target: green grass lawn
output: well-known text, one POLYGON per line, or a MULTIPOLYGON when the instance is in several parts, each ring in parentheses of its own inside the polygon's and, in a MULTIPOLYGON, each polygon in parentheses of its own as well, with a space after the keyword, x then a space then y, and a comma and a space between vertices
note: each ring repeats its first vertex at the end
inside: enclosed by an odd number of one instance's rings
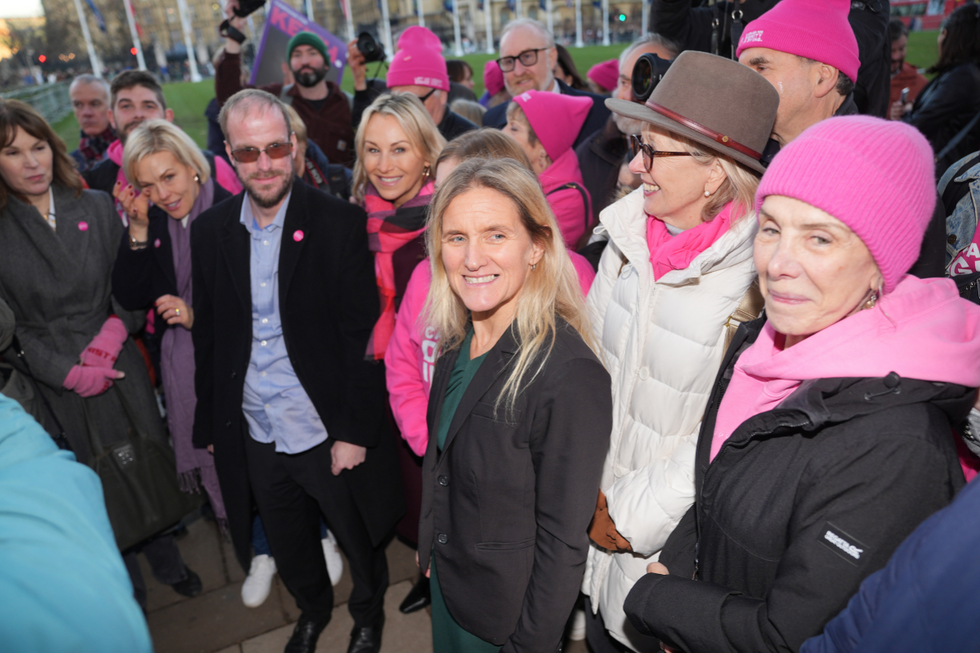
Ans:
MULTIPOLYGON (((180 82, 164 85, 164 93, 169 107, 173 109, 176 123, 190 135, 203 148, 206 144, 207 122, 203 112, 214 94, 213 80, 207 80, 197 83, 180 82)), ((936 43, 937 31, 912 33, 909 40, 907 60, 921 68, 928 68, 937 59, 936 43)), ((591 66, 602 61, 618 57, 625 45, 619 44, 610 46, 589 46, 579 49, 573 48, 569 49, 579 71, 584 76, 591 66)), ((54 125, 57 132, 65 141, 70 152, 78 147, 79 133, 74 116, 70 115, 54 125)), ((482 76, 485 63, 497 55, 472 54, 460 57, 470 64, 474 72, 475 92, 478 97, 484 92, 482 76)), ((344 78, 342 88, 349 92, 353 92, 353 81, 348 73, 344 78)), ((372 63, 368 69, 369 75, 373 75, 377 65, 372 63)), ((383 66, 378 74, 384 76, 383 66)))

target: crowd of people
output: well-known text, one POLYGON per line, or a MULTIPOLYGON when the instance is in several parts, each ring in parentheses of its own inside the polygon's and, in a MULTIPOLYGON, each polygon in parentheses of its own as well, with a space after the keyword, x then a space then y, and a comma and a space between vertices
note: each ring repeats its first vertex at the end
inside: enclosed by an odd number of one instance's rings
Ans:
MULTIPOLYGON (((417 550, 418 578, 398 609, 407 614, 430 606, 436 653, 559 651, 565 638, 587 639, 591 651, 885 651, 917 646, 967 651, 980 637, 969 599, 978 579, 977 472, 980 467, 980 206, 980 5, 960 6, 943 23, 931 82, 904 60, 909 30, 870 1, 754 0, 692 8, 690 0, 653 0, 650 31, 583 76, 543 24, 527 18, 507 23, 477 100, 469 64, 444 59, 440 38, 419 25, 402 31, 384 79, 371 79, 356 40, 347 45, 353 95, 327 80, 330 52, 315 33, 296 33, 284 52, 286 83, 253 89, 244 82, 241 42, 230 36, 218 57, 207 151, 178 127, 157 78, 139 71, 75 78, 70 91, 82 138, 72 153, 35 109, 17 100, 0 100, 0 437, 0 568, 0 602, 18 619, 0 621, 0 641, 19 650, 150 650, 140 552, 157 579, 185 597, 202 593, 201 578, 185 564, 174 536, 196 509, 218 522, 245 573, 243 604, 262 605, 277 573, 301 611, 285 652, 311 653, 331 617, 344 554, 352 580, 350 653, 378 653, 384 633, 388 543, 395 534, 417 550)), ((226 5, 231 26, 241 27, 234 0, 226 5)))

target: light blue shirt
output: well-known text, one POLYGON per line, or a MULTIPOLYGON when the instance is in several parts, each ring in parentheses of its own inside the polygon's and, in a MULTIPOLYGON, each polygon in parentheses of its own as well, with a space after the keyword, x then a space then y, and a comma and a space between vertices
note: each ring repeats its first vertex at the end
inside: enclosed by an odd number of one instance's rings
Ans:
POLYGON ((285 199, 271 224, 261 229, 253 215, 248 197, 243 201, 240 220, 251 235, 250 269, 252 306, 252 342, 250 359, 244 385, 243 408, 251 437, 261 443, 275 443, 276 451, 291 454, 304 452, 327 440, 328 434, 313 404, 298 378, 289 359, 283 335, 279 299, 278 267, 285 216, 291 195, 285 199))

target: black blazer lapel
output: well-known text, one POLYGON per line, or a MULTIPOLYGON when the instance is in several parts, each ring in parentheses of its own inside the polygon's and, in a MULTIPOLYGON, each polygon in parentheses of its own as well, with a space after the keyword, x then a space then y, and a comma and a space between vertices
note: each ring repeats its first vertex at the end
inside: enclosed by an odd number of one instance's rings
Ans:
POLYGON ((279 287, 280 311, 285 304, 292 277, 309 234, 305 233, 304 228, 309 218, 307 190, 307 185, 298 179, 294 178, 292 188, 281 237, 279 265, 279 287))
POLYGON ((224 217, 223 233, 221 237, 221 243, 225 259, 228 264, 232 283, 239 297, 241 304, 251 311, 250 260, 251 246, 249 232, 240 221, 242 202, 245 201, 246 193, 240 193, 231 204, 228 212, 224 217))
POLYGON ((509 328, 501 337, 488 354, 467 388, 453 416, 443 449, 444 453, 450 446, 456 435, 467 418, 480 399, 488 392, 497 379, 507 368, 518 348, 518 344, 514 336, 513 328, 509 328))

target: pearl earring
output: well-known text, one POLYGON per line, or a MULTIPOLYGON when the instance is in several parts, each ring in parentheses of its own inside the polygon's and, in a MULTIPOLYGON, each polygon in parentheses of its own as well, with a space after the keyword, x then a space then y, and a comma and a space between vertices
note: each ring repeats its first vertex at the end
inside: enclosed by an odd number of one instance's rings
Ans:
POLYGON ((873 290, 870 297, 865 303, 863 307, 865 309, 871 309, 875 306, 879 296, 878 290, 873 290))
POLYGON ((704 197, 707 198, 711 196, 711 193, 707 190, 705 190, 704 193, 704 197))

